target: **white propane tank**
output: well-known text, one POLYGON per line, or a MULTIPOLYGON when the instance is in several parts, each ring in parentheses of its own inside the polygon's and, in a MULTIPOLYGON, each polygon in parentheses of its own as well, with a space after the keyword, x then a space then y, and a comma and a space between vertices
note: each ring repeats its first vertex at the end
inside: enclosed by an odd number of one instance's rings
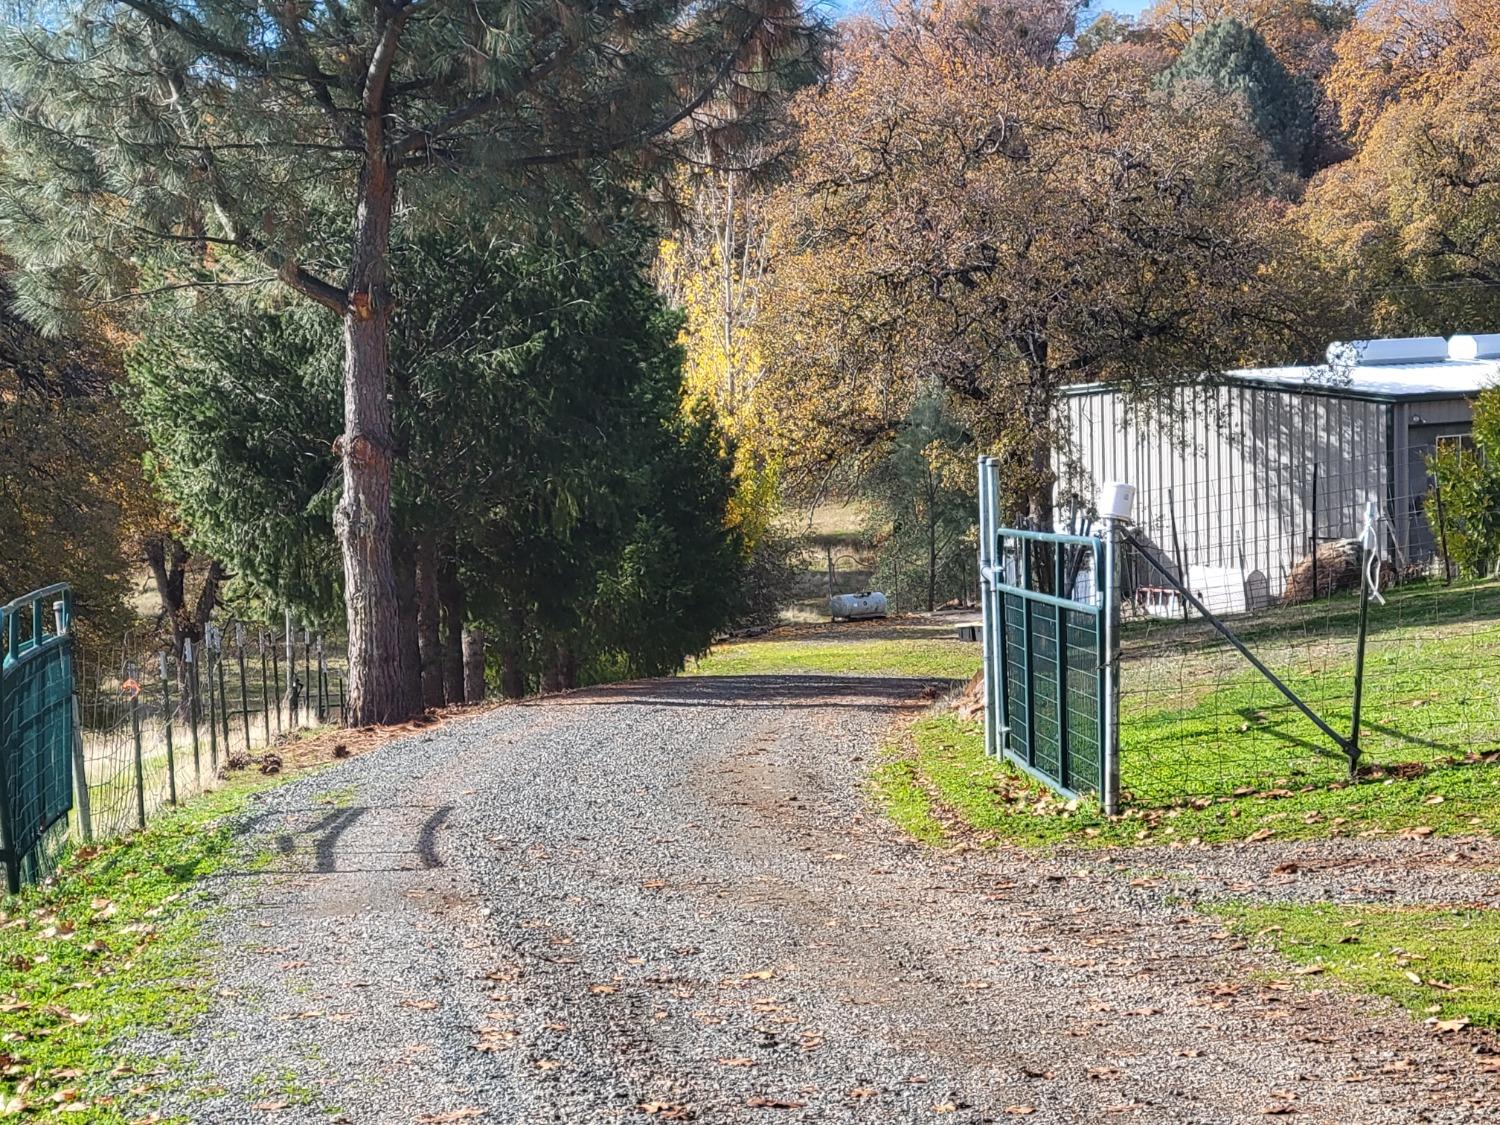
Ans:
POLYGON ((883 617, 887 615, 887 598, 882 592, 865 591, 857 593, 835 595, 830 600, 830 616, 836 620, 841 618, 848 620, 883 617))

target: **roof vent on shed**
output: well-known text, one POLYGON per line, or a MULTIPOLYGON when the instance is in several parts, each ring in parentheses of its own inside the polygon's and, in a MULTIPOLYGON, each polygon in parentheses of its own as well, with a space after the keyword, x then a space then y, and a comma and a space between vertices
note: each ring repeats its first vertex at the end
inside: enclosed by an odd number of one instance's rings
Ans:
POLYGON ((1441 362, 1447 360, 1450 354, 1448 341, 1441 337, 1415 337, 1341 342, 1330 343, 1327 352, 1327 362, 1336 367, 1371 366, 1441 362))
POLYGON ((1480 335, 1456 335, 1449 342, 1448 359, 1469 361, 1495 359, 1500 358, 1500 334, 1482 334, 1480 335))

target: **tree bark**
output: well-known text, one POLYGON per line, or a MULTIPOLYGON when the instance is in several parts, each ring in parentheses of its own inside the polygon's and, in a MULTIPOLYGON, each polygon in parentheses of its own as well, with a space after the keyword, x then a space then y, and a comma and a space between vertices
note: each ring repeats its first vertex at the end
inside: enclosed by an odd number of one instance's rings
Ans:
POLYGON ((557 680, 561 690, 572 690, 578 687, 579 673, 579 663, 572 644, 565 639, 557 646, 557 680))
POLYGON ((482 631, 466 627, 463 631, 464 686, 465 702, 476 703, 484 699, 486 692, 485 673, 486 649, 486 638, 482 631))
POLYGON ((416 563, 410 548, 404 545, 395 558, 396 591, 399 618, 398 629, 400 668, 401 709, 405 715, 420 713, 422 709, 422 682, 418 614, 418 596, 416 578, 416 563))
POLYGON ((391 409, 388 394, 390 297, 386 272, 395 194, 394 173, 384 159, 379 120, 365 123, 372 132, 358 191, 347 307, 343 316, 345 351, 344 393, 345 428, 337 446, 342 459, 342 494, 334 518, 343 559, 349 652, 348 721, 352 726, 394 722, 408 717, 418 697, 410 697, 402 684, 401 630, 392 549, 391 487, 393 450, 391 409))
POLYGON ((446 703, 464 703, 464 662, 462 636, 465 611, 464 594, 452 559, 444 558, 439 560, 437 576, 437 591, 443 618, 442 652, 443 656, 443 678, 446 703))
MULTIPOLYGON (((540 691, 544 694, 554 693, 562 690, 562 683, 560 662, 557 658, 557 646, 553 645, 551 647, 552 659, 544 659, 544 664, 541 675, 540 691)), ((548 651, 545 646, 543 652, 548 651)))
POLYGON ((508 614, 509 632, 502 647, 502 694, 507 700, 524 697, 526 687, 524 671, 521 663, 520 641, 524 630, 525 620, 522 611, 518 609, 511 609, 508 614))
POLYGON ((444 688, 444 654, 441 639, 441 608, 438 597, 436 552, 433 544, 428 540, 417 548, 416 573, 418 625, 418 637, 420 654, 422 699, 425 707, 434 708, 443 706, 446 700, 444 688))

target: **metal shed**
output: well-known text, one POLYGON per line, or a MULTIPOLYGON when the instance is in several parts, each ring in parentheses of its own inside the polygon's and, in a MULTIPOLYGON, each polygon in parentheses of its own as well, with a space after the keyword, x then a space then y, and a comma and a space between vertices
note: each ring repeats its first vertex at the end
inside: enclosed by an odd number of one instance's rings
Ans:
POLYGON ((1319 543, 1358 535, 1367 501, 1376 501, 1389 522, 1389 544, 1401 565, 1419 564, 1435 557, 1435 517, 1430 520, 1427 457, 1439 444, 1470 442, 1473 395, 1500 381, 1499 334, 1367 341, 1332 344, 1323 365, 1239 370, 1167 390, 1145 401, 1131 401, 1107 384, 1070 387, 1064 398, 1069 448, 1057 458, 1060 507, 1089 496, 1107 479, 1137 484, 1136 526, 1183 572, 1196 571, 1208 585, 1225 590, 1215 610, 1252 610, 1282 594, 1290 569, 1319 543))

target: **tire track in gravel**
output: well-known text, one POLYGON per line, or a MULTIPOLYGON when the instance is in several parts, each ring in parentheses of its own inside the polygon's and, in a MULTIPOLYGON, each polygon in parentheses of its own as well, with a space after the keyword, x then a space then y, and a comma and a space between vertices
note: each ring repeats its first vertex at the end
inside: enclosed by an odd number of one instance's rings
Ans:
MULTIPOLYGON (((872 754, 893 722, 920 707, 918 681, 792 677, 652 680, 501 708, 397 744, 269 793, 246 815, 247 841, 268 859, 218 883, 227 907, 215 932, 219 998, 187 1038, 147 1041, 151 1053, 179 1052, 198 1072, 165 1106, 201 1123, 235 1122, 712 1122, 1253 1122, 1275 1115, 1345 1125, 1496 1120, 1497 1078, 1390 1006, 1345 995, 1266 986, 1264 961, 1215 937, 1216 928, 1109 856, 931 852, 905 842, 866 807, 863 787, 872 754)), ((1196 862, 1179 851, 1151 858, 1156 866, 1196 862)), ((1232 865, 1210 858, 1212 879, 1233 879, 1232 865)))

